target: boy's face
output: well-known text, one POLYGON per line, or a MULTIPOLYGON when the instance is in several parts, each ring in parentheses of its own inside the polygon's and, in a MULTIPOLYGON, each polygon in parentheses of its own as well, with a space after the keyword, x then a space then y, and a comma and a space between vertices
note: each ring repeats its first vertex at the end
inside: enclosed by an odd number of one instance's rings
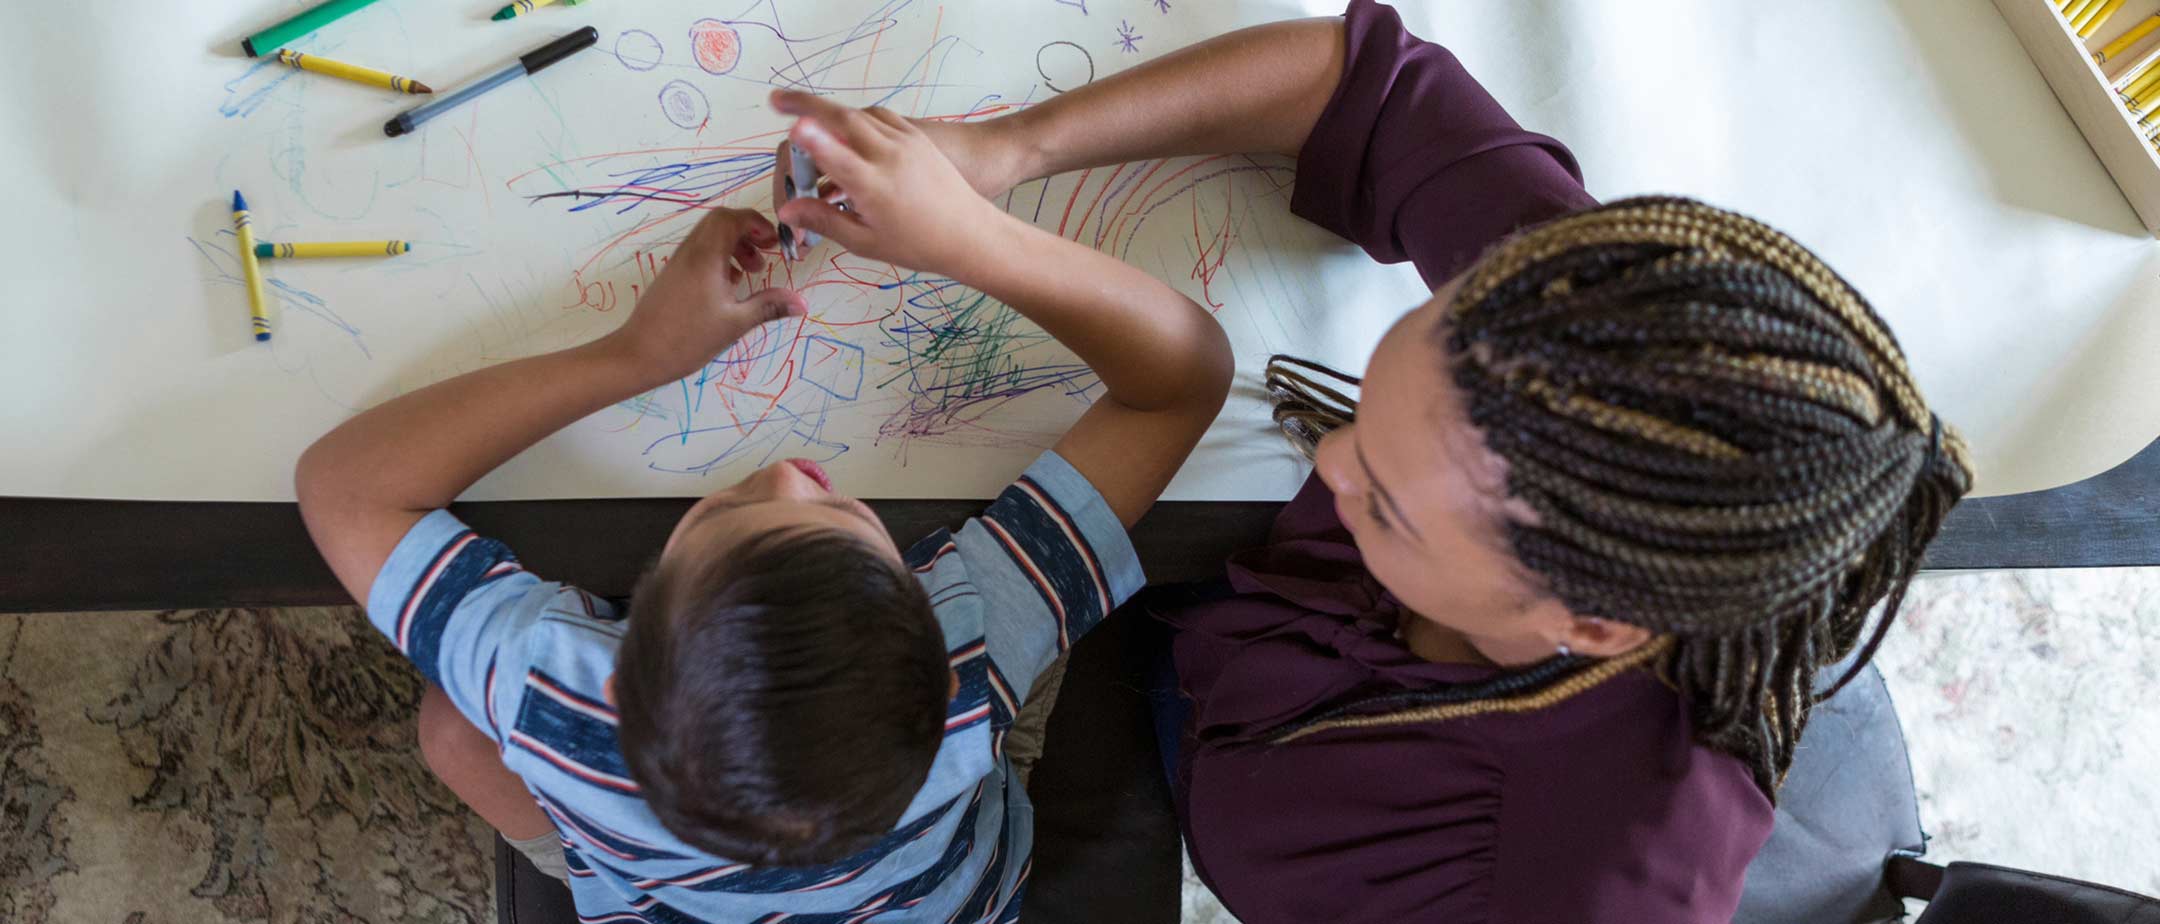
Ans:
POLYGON ((724 556, 738 542, 776 530, 838 530, 855 535, 897 562, 901 554, 878 516, 861 501, 833 492, 827 474, 815 463, 805 459, 789 459, 766 466, 733 485, 705 497, 682 516, 663 549, 663 560, 680 549, 699 556, 724 556))

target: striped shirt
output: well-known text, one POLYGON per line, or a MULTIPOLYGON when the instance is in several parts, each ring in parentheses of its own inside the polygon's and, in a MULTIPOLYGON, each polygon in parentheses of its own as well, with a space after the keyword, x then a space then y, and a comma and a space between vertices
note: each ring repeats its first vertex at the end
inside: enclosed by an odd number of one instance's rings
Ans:
POLYGON ((1047 452, 977 518, 923 539, 904 556, 929 594, 960 685, 931 774, 891 833, 863 853, 819 867, 759 867, 705 854, 673 837, 647 808, 617 746, 615 711, 601 695, 624 630, 621 613, 604 599, 526 573, 505 545, 476 535, 446 511, 432 511, 402 539, 373 585, 367 607, 372 621, 479 728, 491 737, 561 836, 581 922, 737 922, 821 924, 864 922, 1000 922, 1016 920, 1032 849, 1032 811, 1023 788, 1011 785, 1002 741, 1034 679, 1062 652, 1144 583, 1138 560, 1121 525, 1092 485, 1057 454, 1047 452))

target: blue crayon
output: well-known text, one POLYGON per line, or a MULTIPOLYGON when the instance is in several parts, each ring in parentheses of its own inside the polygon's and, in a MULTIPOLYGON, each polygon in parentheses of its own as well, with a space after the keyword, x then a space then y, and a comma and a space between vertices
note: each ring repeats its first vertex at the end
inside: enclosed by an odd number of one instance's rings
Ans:
POLYGON ((235 190, 232 202, 232 210, 238 243, 237 250, 242 267, 250 302, 251 326, 255 341, 267 341, 271 339, 271 328, 266 312, 266 303, 261 272, 258 260, 248 207, 240 191, 235 190))

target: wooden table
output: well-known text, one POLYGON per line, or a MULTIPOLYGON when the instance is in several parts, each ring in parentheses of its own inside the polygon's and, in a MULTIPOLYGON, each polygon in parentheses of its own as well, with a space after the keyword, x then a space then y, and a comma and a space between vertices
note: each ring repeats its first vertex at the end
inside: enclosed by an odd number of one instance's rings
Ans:
MULTIPOLYGON (((350 602, 310 544, 294 505, 274 503, 206 503, 0 498, 0 613, 205 607, 337 605, 350 602)), ((2082 482, 2045 491, 1970 500, 1956 508, 1928 555, 1927 568, 1954 569, 2160 565, 2160 442, 2118 467, 2082 482)), ((624 596, 692 499, 634 499, 471 503, 452 508, 477 531, 508 543, 535 573, 607 596, 624 596)), ((1135 544, 1152 581, 1186 581, 1218 574, 1225 554, 1263 542, 1278 503, 1173 502, 1160 504, 1134 529, 1135 544)), ((872 501, 872 505, 903 545, 939 527, 955 526, 984 506, 981 501, 872 501)))

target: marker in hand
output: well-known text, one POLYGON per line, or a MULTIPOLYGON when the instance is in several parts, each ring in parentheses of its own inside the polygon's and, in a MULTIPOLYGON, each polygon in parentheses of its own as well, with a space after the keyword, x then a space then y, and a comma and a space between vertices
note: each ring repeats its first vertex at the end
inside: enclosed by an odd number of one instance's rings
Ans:
MULTIPOLYGON (((791 141, 778 148, 775 172, 775 212, 787 202, 799 198, 817 197, 818 168, 808 153, 791 141)), ((799 249, 814 247, 819 243, 818 235, 806 229, 798 233, 787 224, 781 223, 777 228, 784 256, 792 263, 800 260, 799 249)))

